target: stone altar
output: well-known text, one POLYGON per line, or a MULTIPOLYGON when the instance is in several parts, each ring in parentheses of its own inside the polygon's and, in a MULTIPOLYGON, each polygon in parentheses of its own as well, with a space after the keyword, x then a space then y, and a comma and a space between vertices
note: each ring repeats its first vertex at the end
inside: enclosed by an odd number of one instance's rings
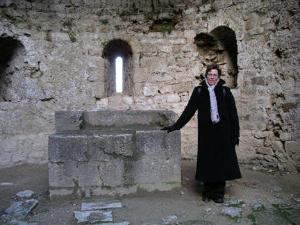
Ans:
POLYGON ((50 198, 61 196, 68 196, 85 197, 103 195, 122 195, 136 192, 140 190, 148 191, 173 189, 181 186, 181 146, 180 131, 170 133, 160 130, 163 126, 171 125, 175 118, 175 112, 152 110, 145 111, 137 110, 103 110, 101 111, 60 111, 55 113, 55 120, 56 132, 49 136, 48 148, 49 166, 49 190, 50 198))

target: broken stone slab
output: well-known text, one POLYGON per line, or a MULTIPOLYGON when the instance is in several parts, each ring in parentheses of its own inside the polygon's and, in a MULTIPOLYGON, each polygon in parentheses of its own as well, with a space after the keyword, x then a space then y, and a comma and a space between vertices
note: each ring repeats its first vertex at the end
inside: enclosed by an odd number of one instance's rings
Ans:
POLYGON ((231 199, 223 205, 226 205, 224 206, 235 207, 244 207, 245 205, 244 201, 243 201, 239 199, 231 199))
POLYGON ((74 211, 75 220, 76 219, 78 224, 82 223, 86 223, 88 222, 94 224, 94 223, 103 222, 113 222, 112 211, 93 210, 94 211, 74 211))
POLYGON ((110 223, 95 223, 92 225, 130 225, 130 222, 126 221, 122 222, 110 223))
POLYGON ((8 225, 38 225, 38 223, 29 223, 25 221, 23 221, 12 219, 13 220, 9 221, 9 223, 6 224, 8 225))
POLYGON ((242 209, 241 208, 233 207, 225 207, 227 208, 223 208, 221 212, 224 215, 228 216, 232 218, 240 218, 242 213, 242 209))
POLYGON ((1 181, 0 186, 13 186, 14 184, 10 182, 2 182, 1 181))
POLYGON ((23 199, 27 199, 31 198, 36 194, 31 190, 23 190, 25 191, 21 191, 16 194, 17 197, 23 199))
POLYGON ((83 211, 87 211, 103 209, 117 208, 121 208, 122 207, 122 203, 118 201, 119 202, 115 201, 116 202, 96 202, 82 203, 81 206, 81 210, 83 211))
POLYGON ((28 200, 13 202, 10 207, 5 210, 5 213, 13 217, 14 218, 19 219, 23 219, 35 208, 38 203, 39 202, 35 199, 28 199, 28 200))
POLYGON ((261 203, 257 203, 259 202, 255 203, 252 207, 253 211, 261 211, 265 209, 264 205, 261 203))
POLYGON ((169 215, 171 216, 167 216, 167 217, 162 219, 162 224, 165 225, 171 225, 169 224, 173 225, 177 225, 178 223, 178 219, 176 215, 169 215))

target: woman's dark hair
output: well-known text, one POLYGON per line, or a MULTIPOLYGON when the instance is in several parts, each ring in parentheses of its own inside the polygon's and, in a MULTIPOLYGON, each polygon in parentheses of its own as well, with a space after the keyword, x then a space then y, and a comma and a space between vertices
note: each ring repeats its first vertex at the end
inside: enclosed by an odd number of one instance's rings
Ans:
POLYGON ((218 75, 219 79, 221 75, 221 70, 217 64, 211 64, 209 65, 208 65, 205 73, 205 77, 207 77, 208 72, 212 70, 212 69, 216 69, 218 71, 218 75))

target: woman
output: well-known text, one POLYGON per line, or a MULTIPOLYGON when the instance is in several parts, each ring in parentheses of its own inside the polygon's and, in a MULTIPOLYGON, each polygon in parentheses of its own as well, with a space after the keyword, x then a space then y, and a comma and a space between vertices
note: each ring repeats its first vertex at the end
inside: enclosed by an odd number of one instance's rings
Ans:
POLYGON ((207 201, 212 200, 217 203, 224 203, 225 181, 241 178, 241 175, 234 146, 239 144, 239 121, 234 98, 229 88, 224 86, 225 82, 220 78, 221 74, 221 70, 215 63, 207 67, 205 75, 205 79, 199 86, 195 87, 187 105, 182 114, 174 125, 162 128, 168 132, 168 133, 182 128, 191 118, 198 109, 198 150, 197 159, 196 180, 200 181, 204 183, 204 188, 202 194, 202 200, 207 201))

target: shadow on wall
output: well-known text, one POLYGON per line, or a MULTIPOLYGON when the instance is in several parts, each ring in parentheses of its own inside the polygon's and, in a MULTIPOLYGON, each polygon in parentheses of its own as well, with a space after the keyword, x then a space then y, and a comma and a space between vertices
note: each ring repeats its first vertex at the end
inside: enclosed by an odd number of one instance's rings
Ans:
POLYGON ((236 88, 237 86, 238 67, 237 62, 237 53, 238 55, 236 36, 234 31, 228 27, 224 26, 219 26, 211 31, 210 33, 200 33, 195 36, 194 41, 198 48, 199 54, 204 58, 204 62, 206 65, 212 63, 216 63, 221 66, 223 74, 223 78, 226 82, 227 86, 231 88, 236 88))
MULTIPOLYGON (((17 59, 23 58, 24 54, 25 56, 25 51, 24 47, 21 42, 17 40, 12 37, 0 37, 0 101, 13 101, 15 98, 17 94, 13 89, 13 83, 12 78, 14 73, 17 68, 18 70, 18 65, 14 65, 19 63, 17 59)), ((19 61, 23 63, 23 60, 19 61)))

